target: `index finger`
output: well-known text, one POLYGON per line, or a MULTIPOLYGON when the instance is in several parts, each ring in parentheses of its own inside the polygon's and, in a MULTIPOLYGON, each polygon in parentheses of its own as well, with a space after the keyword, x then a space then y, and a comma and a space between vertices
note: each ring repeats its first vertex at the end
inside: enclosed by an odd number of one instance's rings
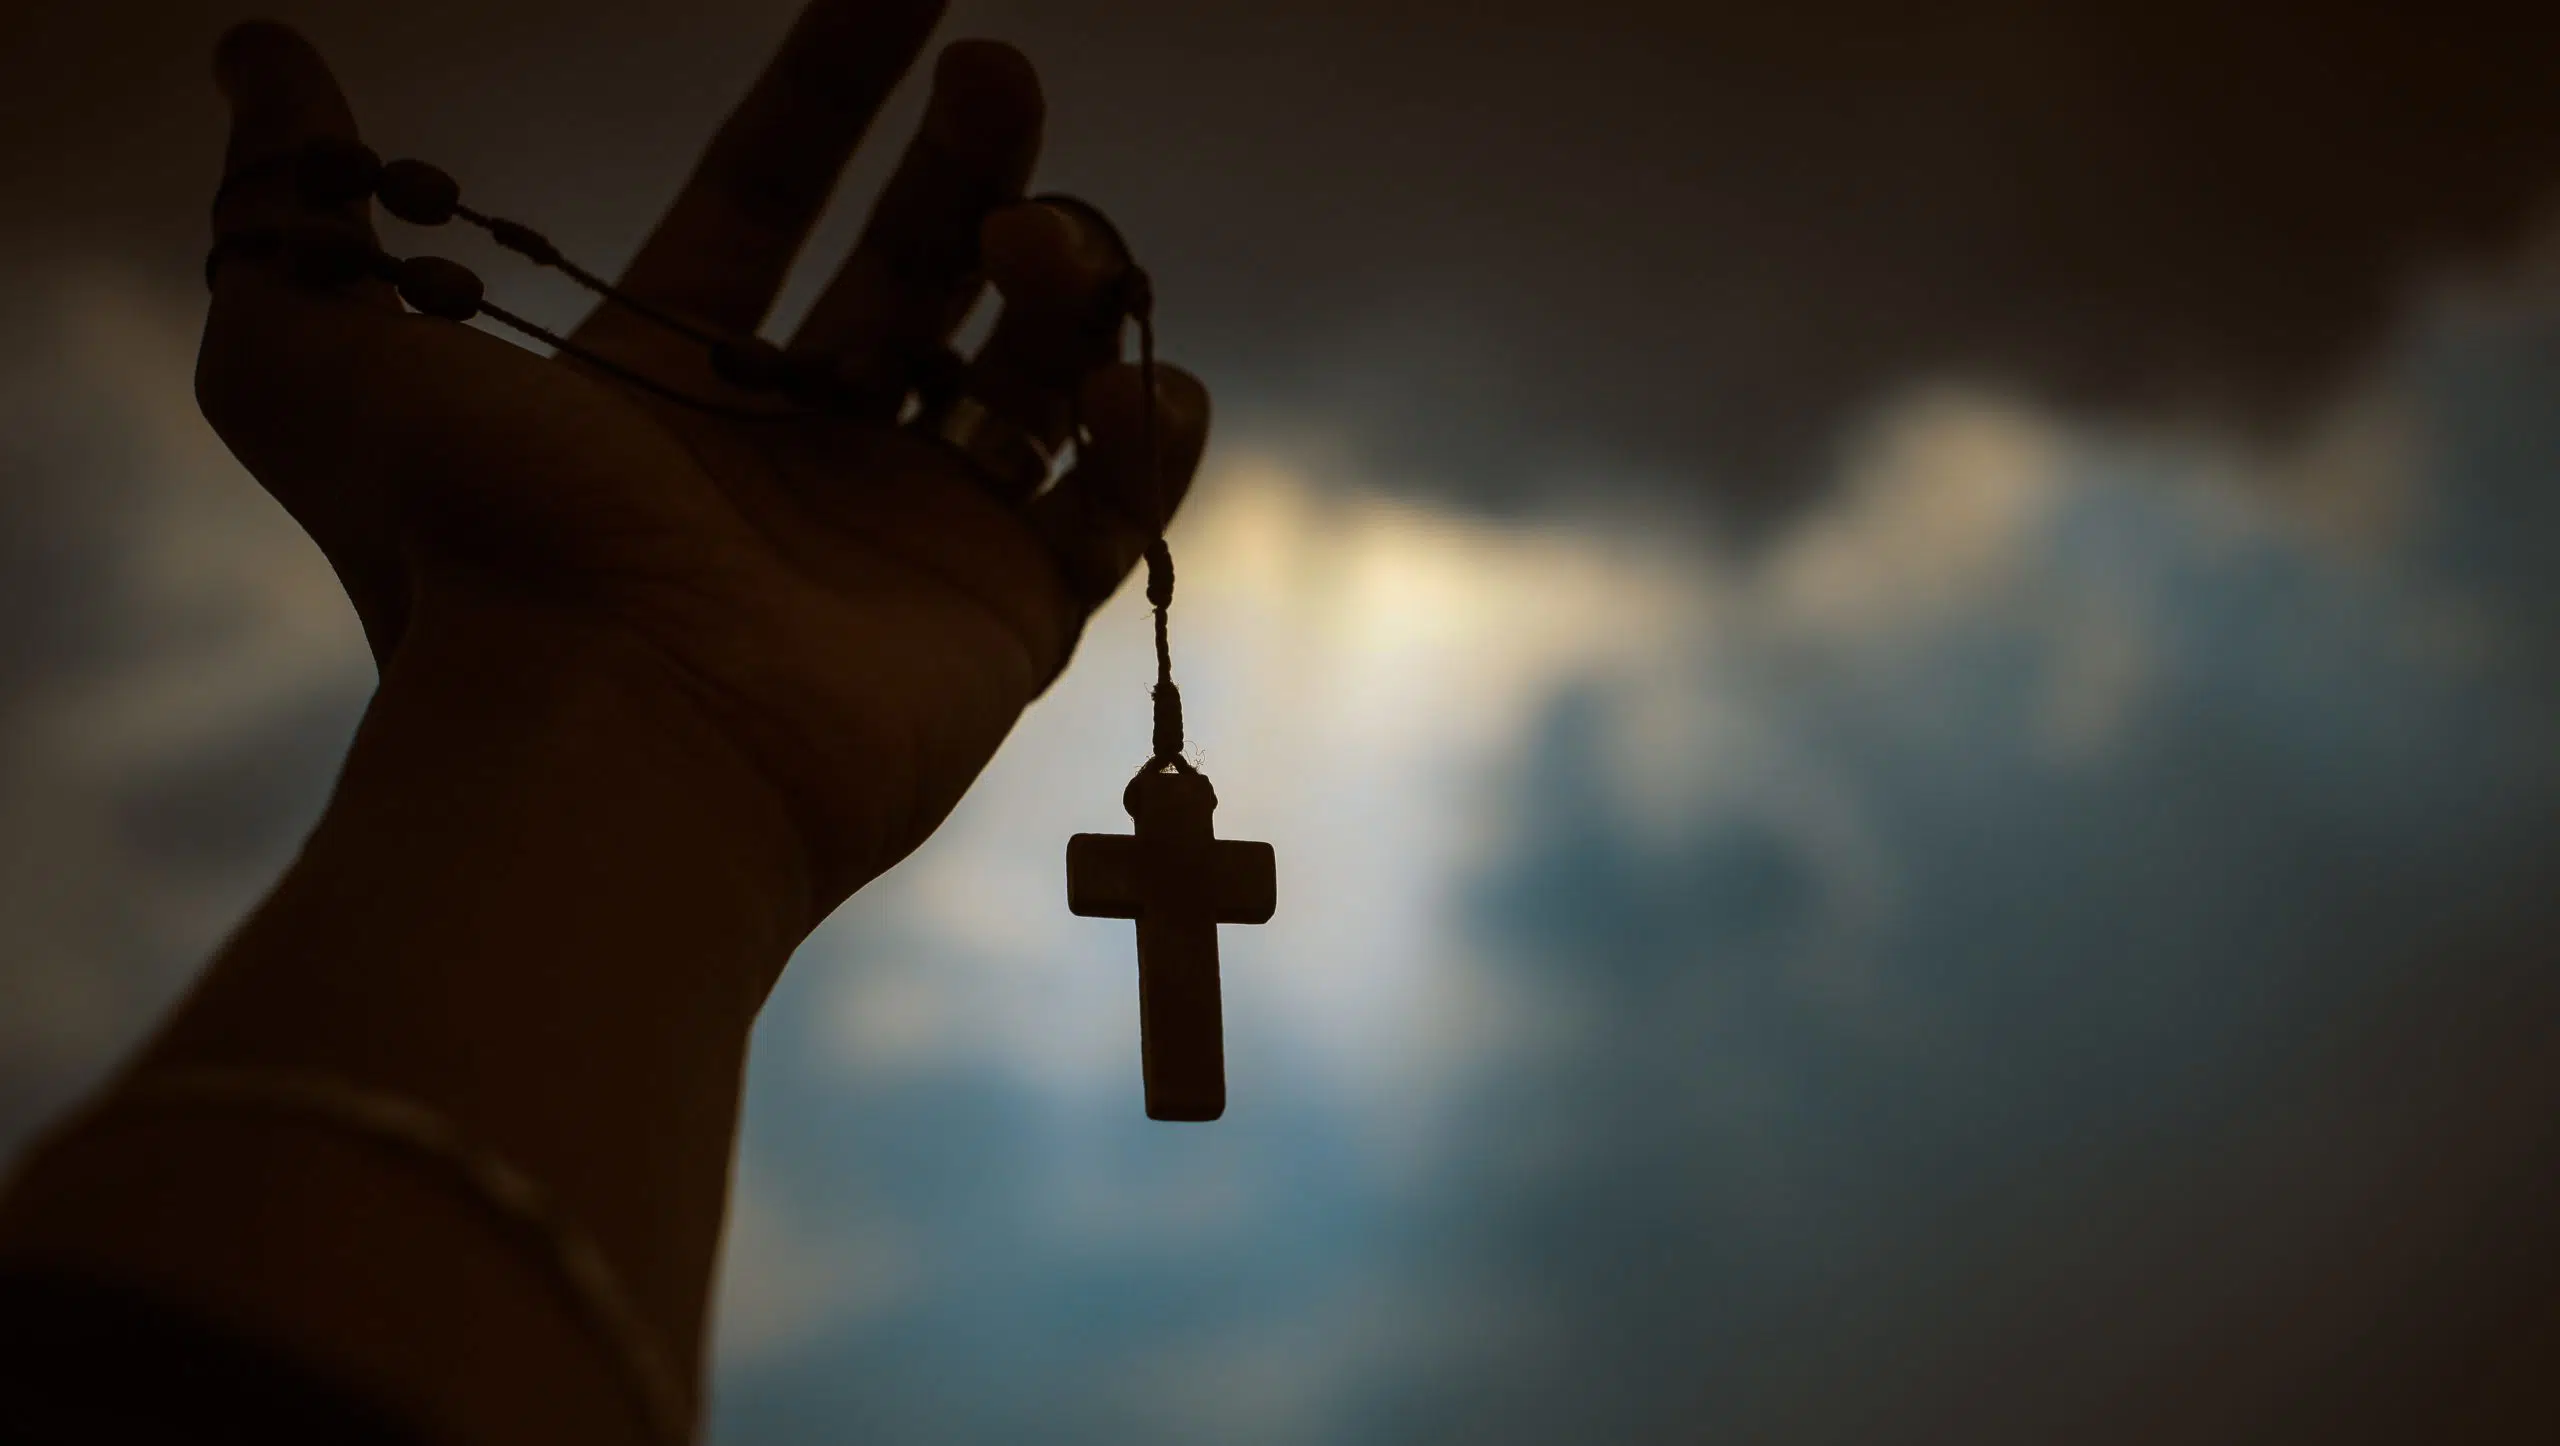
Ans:
POLYGON ((765 313, 848 157, 940 18, 944 0, 812 0, 750 92, 716 134, 692 175, 621 279, 632 294, 727 329, 750 331, 765 313))

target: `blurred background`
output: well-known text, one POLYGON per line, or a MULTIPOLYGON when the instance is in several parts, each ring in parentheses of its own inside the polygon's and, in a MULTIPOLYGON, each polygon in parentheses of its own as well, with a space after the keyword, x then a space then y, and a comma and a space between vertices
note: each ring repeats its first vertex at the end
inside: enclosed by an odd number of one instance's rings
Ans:
MULTIPOLYGON (((1232 1109, 1209 1129, 1142 1119, 1128 927, 1065 914, 1063 838, 1107 828, 1145 739, 1144 615, 1124 595, 945 830, 808 944, 761 1023, 720 1295, 716 1442, 2405 1441, 2560 1417, 2560 894, 2560 32, 2484 3, 1881 4, 960 3, 945 34, 1011 38, 1047 77, 1050 183, 1111 206, 1157 275, 1166 347, 1216 388, 1221 431, 1184 519, 1177 649, 1223 832, 1277 844, 1280 915, 1224 936, 1232 1109)), ((15 7, 0 34, 0 1144, 15 1144, 135 1039, 289 854, 319 807, 372 678, 328 569, 197 419, 188 385, 223 122, 205 61, 230 7, 102 2, 15 7)), ((332 58, 374 145, 433 159, 602 270, 621 261, 790 18, 787 0, 478 0, 411 6, 280 4, 332 58)), ((841 252, 921 97, 908 92, 846 188, 783 317, 841 252)), ((561 324, 577 298, 443 234, 403 240, 481 264, 499 300, 561 324)))

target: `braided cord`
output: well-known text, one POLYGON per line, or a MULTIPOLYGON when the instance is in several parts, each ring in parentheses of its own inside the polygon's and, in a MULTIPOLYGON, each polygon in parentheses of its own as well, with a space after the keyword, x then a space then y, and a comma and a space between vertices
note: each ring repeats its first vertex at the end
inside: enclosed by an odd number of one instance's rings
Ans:
POLYGON ((487 231, 493 242, 535 264, 556 271, 600 299, 625 308, 651 322, 705 347, 719 347, 730 340, 712 333, 613 284, 569 259, 543 235, 524 223, 490 215, 458 203, 454 207, 454 217, 487 231))
MULTIPOLYGON (((1144 552, 1147 574, 1146 595, 1152 611, 1157 676, 1152 691, 1152 754, 1145 771, 1166 767, 1185 773, 1194 771, 1183 757, 1184 725, 1181 695, 1173 677, 1169 633, 1169 610, 1174 597, 1175 571, 1168 543, 1159 531, 1144 552)), ((1140 379, 1143 390, 1141 450, 1151 519, 1160 530, 1167 520, 1162 491, 1158 385, 1152 291, 1142 272, 1134 272, 1130 312, 1138 328, 1140 379)))
POLYGON ((692 396, 502 307, 484 300, 478 305, 478 314, 551 348, 560 354, 671 403, 708 414, 740 419, 763 419, 790 415, 787 411, 734 406, 692 396))

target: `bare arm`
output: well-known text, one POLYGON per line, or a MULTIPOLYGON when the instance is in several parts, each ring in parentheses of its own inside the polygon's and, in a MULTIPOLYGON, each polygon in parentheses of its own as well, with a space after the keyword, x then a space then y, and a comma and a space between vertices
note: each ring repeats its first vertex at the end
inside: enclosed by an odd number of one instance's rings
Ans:
MULTIPOLYGON (((648 658, 623 640, 550 631, 499 605, 424 606, 368 713, 328 811, 297 863, 229 945, 135 1067, 239 1067, 321 1073, 419 1100, 545 1184, 599 1242, 667 1352, 695 1362, 723 1203, 748 1029, 761 991, 813 917, 805 869, 775 794, 679 704, 648 658)), ((235 1323, 474 1441, 645 1439, 620 1367, 537 1249, 444 1168, 318 1121, 247 1111, 110 1112, 56 1149, 11 1202, 0 1244, 13 1257, 76 1264, 235 1323)))
MULTIPOLYGON (((1142 475, 1135 372, 1087 354, 1073 326, 1113 263, 1073 216, 1016 202, 1038 143, 1040 96, 1025 62, 1000 46, 946 51, 931 113, 859 246, 791 345, 849 368, 881 365, 948 332, 990 275, 1008 303, 972 385, 1053 441, 1080 408, 1094 443, 1062 483, 1028 505, 996 499, 954 457, 875 416, 743 423, 675 409, 478 332, 406 313, 376 282, 317 291, 254 259, 224 265, 208 321, 198 392, 224 438, 330 555, 372 639, 383 676, 325 816, 292 868, 134 1065, 318 1072, 423 1103, 548 1187, 603 1248, 652 1335, 695 1381, 752 1017, 796 945, 832 907, 927 836, 1070 651, 1086 614, 1155 535, 1199 454, 1208 408, 1196 383, 1166 372, 1160 475, 1142 475)), ((45 1157, 0 1210, 0 1260, 68 1265, 155 1290, 374 1390, 456 1440, 644 1440, 626 1381, 548 1265, 449 1174, 355 1134, 282 1115, 109 1110, 45 1157)), ((819 0, 625 276, 625 285, 720 330, 754 327, 852 144, 937 17, 935 4, 819 0)), ((224 43, 234 170, 354 125, 317 55, 287 31, 251 26, 224 43)), ((700 357, 608 310, 580 329, 583 344, 706 393, 719 387, 700 357)), ((250 189, 218 225, 272 220, 296 201, 250 189)))

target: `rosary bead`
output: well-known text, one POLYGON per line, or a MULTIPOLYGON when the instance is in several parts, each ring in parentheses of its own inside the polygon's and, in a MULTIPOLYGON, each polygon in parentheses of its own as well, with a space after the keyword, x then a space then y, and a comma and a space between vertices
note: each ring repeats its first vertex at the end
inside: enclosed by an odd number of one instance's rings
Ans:
POLYGON ((398 262, 395 286, 402 300, 421 314, 454 321, 467 320, 478 313, 484 293, 483 282, 473 271, 449 259, 430 255, 417 255, 398 262))
POLYGON ((401 220, 423 226, 443 225, 453 217, 461 199, 458 182, 444 170, 419 160, 404 158, 385 163, 375 184, 375 193, 386 211, 401 220))
POLYGON ((796 369, 791 359, 775 344, 759 337, 741 341, 722 342, 711 349, 711 362, 714 370, 724 381, 743 390, 764 392, 782 390, 792 385, 796 369))
POLYGON ((303 150, 296 164, 296 186, 304 202, 316 207, 333 207, 359 202, 371 194, 382 167, 375 152, 355 140, 326 138, 309 143, 303 150))

